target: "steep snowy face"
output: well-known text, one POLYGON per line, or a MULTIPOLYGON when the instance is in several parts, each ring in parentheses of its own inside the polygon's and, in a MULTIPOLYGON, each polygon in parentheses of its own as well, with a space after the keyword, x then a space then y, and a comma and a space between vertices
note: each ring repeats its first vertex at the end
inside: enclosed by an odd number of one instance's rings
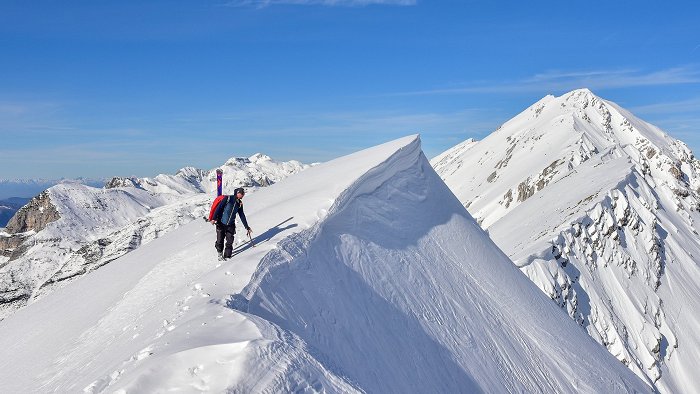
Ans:
POLYGON ((299 337, 309 345, 315 358, 326 361, 336 373, 346 377, 365 392, 568 392, 573 391, 620 392, 649 389, 636 383, 632 375, 589 340, 522 276, 463 208, 432 169, 424 156, 412 148, 395 154, 387 162, 365 174, 336 200, 326 219, 310 230, 284 240, 275 252, 266 255, 248 287, 231 302, 244 311, 260 317, 299 337), (578 348, 580 353, 566 355, 566 344, 578 348))
MULTIPOLYGON (((278 162, 263 154, 258 153, 248 158, 232 158, 219 168, 223 170, 223 186, 224 194, 232 192, 236 187, 254 187, 267 186, 310 167, 295 160, 284 162, 278 162)), ((216 169, 208 170, 203 170, 192 167, 184 167, 174 175, 167 175, 161 174, 153 178, 117 177, 113 178, 106 184, 105 188, 126 187, 133 187, 157 193, 170 193, 179 194, 216 191, 216 169)))
MULTIPOLYGON (((77 183, 65 183, 52 187, 33 199, 16 213, 0 236, 0 319, 79 276, 100 267, 180 226, 206 214, 216 189, 215 170, 207 171, 186 167, 174 175, 159 175, 153 178, 113 178, 102 190, 77 183)), ((295 161, 277 162, 266 156, 258 154, 248 159, 231 159, 224 167, 224 192, 229 192, 239 186, 268 185, 310 167, 295 161)))
POLYGON ((617 358, 662 391, 672 392, 692 390, 695 386, 692 372, 700 350, 698 336, 683 334, 700 331, 700 321, 681 312, 700 308, 700 295, 698 291, 700 244, 698 233, 700 165, 686 145, 614 104, 599 98, 586 89, 571 92, 561 97, 546 97, 511 120, 450 164, 442 162, 441 176, 462 202, 522 271, 617 358))
POLYGON ((108 391, 325 392, 647 392, 651 389, 599 346, 513 266, 451 194, 424 157, 417 137, 408 137, 320 165, 267 188, 260 188, 246 196, 247 215, 257 234, 255 248, 239 240, 233 261, 217 264, 212 244, 213 229, 202 221, 190 223, 42 299, 0 322, 0 345, 6 357, 0 358, 0 380, 8 391, 104 392, 108 391), (16 334, 29 326, 27 335, 16 334))

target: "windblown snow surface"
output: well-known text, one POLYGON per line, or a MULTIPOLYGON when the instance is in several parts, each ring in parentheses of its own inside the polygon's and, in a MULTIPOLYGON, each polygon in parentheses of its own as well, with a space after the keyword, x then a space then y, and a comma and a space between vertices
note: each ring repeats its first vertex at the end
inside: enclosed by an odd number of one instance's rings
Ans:
POLYGON ((234 259, 219 264, 216 259, 213 228, 202 221, 192 222, 79 279, 0 322, 0 382, 6 392, 344 392, 396 393, 419 392, 651 392, 651 388, 602 348, 522 274, 479 227, 430 166, 420 148, 420 140, 413 135, 314 167, 266 188, 256 190, 245 197, 246 214, 257 235, 255 248, 239 236, 234 259))
POLYGON ((524 273, 604 347, 636 373, 661 392, 700 392, 697 366, 700 359, 700 235, 700 163, 686 145, 613 103, 599 98, 587 89, 580 89, 558 97, 547 96, 509 121, 482 141, 475 143, 469 140, 434 159, 431 164, 493 239, 524 273))

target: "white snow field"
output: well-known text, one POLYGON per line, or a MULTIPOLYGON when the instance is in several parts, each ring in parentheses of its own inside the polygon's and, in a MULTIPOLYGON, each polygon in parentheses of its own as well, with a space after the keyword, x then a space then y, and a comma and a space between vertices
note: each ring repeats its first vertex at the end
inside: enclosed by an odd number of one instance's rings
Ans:
POLYGON ((347 156, 309 169, 266 188, 258 189, 244 197, 246 213, 255 234, 255 248, 239 234, 234 259, 220 263, 216 258, 213 227, 201 220, 187 224, 42 298, 0 322, 0 381, 4 392, 111 392, 126 393, 183 392, 331 392, 406 393, 504 392, 593 393, 649 392, 653 390, 601 347, 515 267, 484 233, 431 167, 421 150, 418 136, 410 136, 347 156))
POLYGON ((559 305, 597 341, 642 378, 663 393, 700 392, 700 378, 697 373, 700 351, 700 231, 700 164, 686 145, 611 102, 601 99, 584 88, 558 97, 547 96, 506 123, 481 142, 467 141, 468 150, 461 144, 433 160, 436 170, 491 237, 525 274, 559 305))

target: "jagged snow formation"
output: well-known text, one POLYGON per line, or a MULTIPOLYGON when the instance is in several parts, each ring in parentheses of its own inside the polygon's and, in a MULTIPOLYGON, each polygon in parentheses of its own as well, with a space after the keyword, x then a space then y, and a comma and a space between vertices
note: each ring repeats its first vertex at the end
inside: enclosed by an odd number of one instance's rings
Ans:
POLYGON ((247 215, 257 235, 255 248, 239 238, 234 260, 218 263, 213 246, 214 228, 202 221, 191 222, 42 299, 0 322, 0 381, 8 392, 56 391, 65 392, 389 392, 647 392, 651 389, 595 342, 513 266, 465 210, 431 168, 414 135, 323 164, 245 196, 247 215))
POLYGON ((582 88, 559 97, 547 96, 508 122, 464 153, 453 156, 452 164, 436 159, 431 161, 447 184, 497 243, 528 276, 594 338, 631 369, 664 392, 686 392, 698 389, 695 369, 700 352, 700 320, 694 317, 700 309, 700 238, 697 232, 700 178, 700 165, 686 145, 614 104, 582 88))
MULTIPOLYGON (((0 233, 0 319, 5 317, 77 277, 98 268, 178 227, 206 214, 216 189, 216 170, 205 171, 188 167, 181 170, 175 175, 159 175, 153 178, 114 178, 102 189, 75 183, 64 183, 50 188, 33 199, 15 214, 4 232, 0 233)), ((224 171, 224 192, 230 192, 238 186, 266 186, 309 167, 296 161, 278 162, 264 155, 257 154, 247 159, 234 157, 221 167, 224 171)))

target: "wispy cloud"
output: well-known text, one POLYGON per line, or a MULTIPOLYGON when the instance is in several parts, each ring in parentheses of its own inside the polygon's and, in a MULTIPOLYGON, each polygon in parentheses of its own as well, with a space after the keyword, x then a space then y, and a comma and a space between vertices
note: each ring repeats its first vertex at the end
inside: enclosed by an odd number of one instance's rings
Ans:
POLYGON ((424 152, 431 157, 469 137, 479 138, 496 128, 504 117, 489 110, 468 108, 446 111, 373 110, 295 110, 271 108, 257 111, 192 113, 166 122, 167 138, 163 137, 162 130, 91 128, 80 127, 70 132, 61 133, 59 139, 38 138, 48 143, 23 143, 35 138, 37 134, 24 132, 11 135, 3 132, 0 124, 0 140, 7 138, 12 144, 0 144, 0 177, 49 177, 74 176, 106 177, 117 175, 152 175, 159 172, 170 173, 185 165, 212 168, 232 156, 247 156, 260 151, 280 160, 296 159, 305 162, 324 161, 395 138, 417 133, 423 134, 424 152), (293 140, 285 140, 291 135, 295 136, 293 140))
POLYGON ((483 93, 504 93, 553 92, 561 92, 584 87, 596 90, 601 89, 665 85, 694 84, 700 83, 700 68, 686 66, 648 72, 632 69, 562 71, 554 70, 536 74, 529 77, 517 80, 494 83, 488 83, 424 90, 389 94, 395 96, 483 93))
POLYGON ((225 3, 224 6, 237 7, 246 7, 263 8, 275 5, 304 5, 309 6, 316 5, 334 7, 360 7, 372 5, 412 6, 417 4, 417 0, 232 0, 225 3))
POLYGON ((641 115, 654 114, 660 114, 683 113, 689 112, 696 113, 700 113, 700 97, 691 98, 683 100, 660 103, 638 106, 629 109, 633 112, 641 115))
POLYGON ((225 124, 228 128, 253 135, 262 136, 296 135, 309 137, 329 134, 339 136, 373 135, 380 131, 386 133, 406 134, 427 131, 448 131, 463 132, 468 124, 478 124, 480 128, 493 126, 492 114, 482 109, 467 108, 462 110, 412 112, 397 110, 319 111, 304 111, 296 112, 285 110, 250 111, 238 113, 209 113, 195 114, 174 120, 186 124, 202 124, 208 121, 218 125, 225 124))
POLYGON ((391 139, 418 133, 423 134, 424 152, 429 156, 437 154, 469 137, 481 138, 496 128, 508 116, 497 109, 464 108, 459 110, 441 111, 372 110, 342 111, 300 111, 278 110, 214 113, 201 113, 178 119, 185 124, 196 124, 201 127, 208 121, 212 121, 208 129, 221 130, 224 123, 227 130, 235 130, 236 134, 248 136, 244 142, 236 142, 238 150, 265 146, 265 152, 278 159, 299 159, 303 161, 323 161, 391 139), (282 146, 273 142, 291 135, 295 136, 295 140, 282 146), (309 144, 319 149, 312 152, 308 150, 309 144), (250 147, 242 147, 240 143, 249 143, 250 147))

